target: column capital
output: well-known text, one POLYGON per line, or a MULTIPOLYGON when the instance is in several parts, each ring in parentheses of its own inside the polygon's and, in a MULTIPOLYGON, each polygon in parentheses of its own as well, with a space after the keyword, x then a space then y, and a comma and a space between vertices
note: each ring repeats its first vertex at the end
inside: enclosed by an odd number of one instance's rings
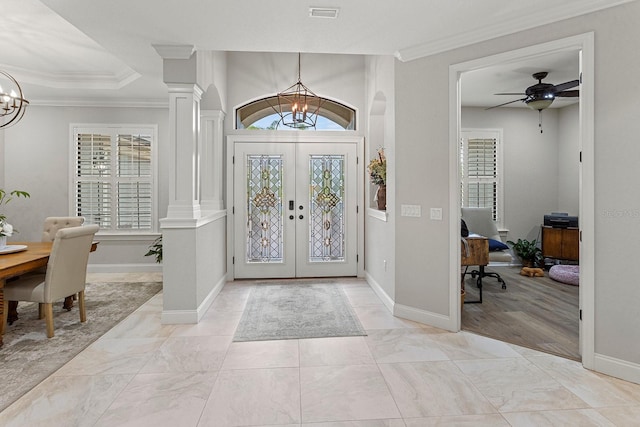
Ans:
POLYGON ((192 56, 195 51, 194 45, 174 45, 152 44, 152 46, 160 56, 164 59, 188 59, 192 56))

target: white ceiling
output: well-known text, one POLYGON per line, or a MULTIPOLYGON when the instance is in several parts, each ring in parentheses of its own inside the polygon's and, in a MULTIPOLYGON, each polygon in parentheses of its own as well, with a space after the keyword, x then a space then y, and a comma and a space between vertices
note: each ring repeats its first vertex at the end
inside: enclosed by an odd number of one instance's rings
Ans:
MULTIPOLYGON (((162 81, 162 62, 152 44, 189 44, 200 50, 297 52, 394 55, 402 60, 409 60, 635 0, 475 0, 405 0, 401 2, 385 0, 110 0, 2 0, 3 24, 0 28, 0 68, 11 73, 22 85, 27 98, 35 104, 58 102, 62 98, 70 102, 166 102, 167 90, 162 81), (338 19, 311 18, 308 11, 312 7, 338 7, 338 19)), ((462 78, 466 104, 487 106, 509 101, 505 96, 497 97, 492 93, 508 91, 520 92, 536 82, 530 75, 537 71, 550 71, 547 82, 556 84, 577 78, 577 55, 538 58, 535 63, 522 63, 471 72, 462 78), (484 87, 484 93, 471 90, 484 87)))

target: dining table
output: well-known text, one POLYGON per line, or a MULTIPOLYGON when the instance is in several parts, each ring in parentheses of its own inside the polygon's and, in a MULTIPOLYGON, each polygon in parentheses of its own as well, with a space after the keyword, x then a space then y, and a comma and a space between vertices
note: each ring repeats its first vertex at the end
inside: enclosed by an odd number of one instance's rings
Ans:
MULTIPOLYGON (((51 253, 53 242, 11 242, 11 248, 15 248, 15 251, 4 251, 4 253, 0 253, 0 347, 3 343, 3 337, 6 326, 4 320, 4 294, 3 290, 4 286, 7 281, 22 275, 38 271, 42 271, 43 267, 46 267, 51 253)), ((9 313, 14 319, 17 318, 16 304, 9 308, 9 313)), ((72 303, 72 297, 68 297, 65 301, 65 307, 69 308, 72 303)), ((93 241, 91 248, 91 252, 95 251, 99 242, 93 241)))

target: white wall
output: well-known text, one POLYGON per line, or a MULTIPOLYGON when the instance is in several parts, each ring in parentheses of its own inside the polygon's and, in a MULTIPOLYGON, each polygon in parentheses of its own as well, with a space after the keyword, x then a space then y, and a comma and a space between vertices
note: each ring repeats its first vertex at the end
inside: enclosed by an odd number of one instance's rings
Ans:
MULTIPOLYGON (((234 109, 250 101, 273 95, 287 88, 296 82, 298 75, 298 55, 294 53, 273 53, 229 52, 227 56, 227 73, 229 80, 227 90, 228 118, 225 122, 225 130, 229 133, 234 130, 234 109)), ((365 94, 364 89, 365 73, 364 56, 342 55, 310 54, 302 53, 301 58, 301 81, 318 96, 336 99, 357 109, 358 115, 356 119, 358 129, 365 129, 366 120, 363 111, 365 104, 365 94)), ((361 136, 362 131, 356 133, 361 136)))
POLYGON ((580 140, 579 135, 579 104, 575 104, 558 110, 558 116, 559 125, 558 142, 559 147, 558 156, 558 199, 557 208, 559 212, 566 212, 572 215, 578 215, 579 211, 579 194, 580 190, 579 185, 579 155, 580 149, 579 144, 580 140))
POLYGON ((367 58, 367 105, 366 112, 369 116, 369 127, 366 139, 365 158, 365 163, 376 156, 376 149, 384 147, 387 163, 387 212, 372 212, 374 186, 370 184, 368 177, 365 182, 365 206, 369 207, 365 216, 365 268, 368 280, 377 291, 381 290, 384 294, 380 296, 387 303, 395 298, 395 220, 394 209, 396 197, 395 186, 395 131, 394 82, 393 76, 394 66, 394 58, 377 56, 367 58))
MULTIPOLYGON (((169 159, 166 154, 168 147, 168 109, 155 108, 71 107, 50 107, 31 105, 21 122, 5 131, 4 153, 1 163, 4 168, 4 188, 25 190, 31 194, 31 199, 15 199, 4 209, 12 224, 20 231, 12 240, 40 241, 44 218, 48 216, 69 216, 70 196, 69 192, 71 135, 69 127, 71 123, 115 123, 158 124, 159 173, 158 210, 159 218, 166 216, 168 197, 168 177, 161 171, 166 170, 169 159)), ((143 257, 153 239, 152 235, 141 239, 125 240, 113 240, 104 236, 98 249, 90 258, 90 265, 139 264, 154 265, 154 257, 143 257)))
POLYGON ((628 196, 637 193, 637 171, 640 148, 635 137, 640 131, 640 105, 637 101, 638 86, 637 71, 640 67, 640 52, 636 45, 640 35, 636 20, 640 13, 640 2, 632 2, 606 10, 405 63, 396 62, 396 162, 403 167, 396 170, 397 194, 396 210, 401 203, 421 204, 425 208, 440 206, 444 208, 442 221, 431 221, 427 218, 412 218, 398 217, 396 247, 396 301, 445 316, 449 316, 449 248, 457 236, 449 236, 448 209, 450 197, 448 185, 449 97, 449 66, 466 61, 588 32, 595 31, 595 71, 594 75, 595 91, 595 235, 582 237, 595 246, 595 355, 603 363, 622 365, 626 362, 640 366, 640 333, 638 311, 640 292, 635 271, 628 267, 636 262, 637 252, 629 231, 640 229, 640 198, 628 196))

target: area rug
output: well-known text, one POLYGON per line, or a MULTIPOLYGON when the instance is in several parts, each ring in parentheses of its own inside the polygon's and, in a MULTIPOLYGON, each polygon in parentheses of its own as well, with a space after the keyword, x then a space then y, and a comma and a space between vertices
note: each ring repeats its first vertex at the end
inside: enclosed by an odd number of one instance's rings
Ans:
POLYGON ((349 303, 343 291, 337 285, 330 283, 312 283, 287 282, 282 284, 260 284, 253 288, 235 334, 233 341, 252 341, 349 336, 365 336, 366 334, 349 303))
POLYGON ((19 319, 5 328, 4 344, 0 349, 0 412, 24 394, 41 382, 148 300, 162 289, 162 282, 145 282, 133 283, 113 282, 87 283, 85 291, 87 322, 80 323, 77 304, 69 311, 61 309, 62 302, 54 306, 54 337, 49 340, 46 336, 45 320, 38 320, 38 304, 21 302, 18 307, 19 319))

